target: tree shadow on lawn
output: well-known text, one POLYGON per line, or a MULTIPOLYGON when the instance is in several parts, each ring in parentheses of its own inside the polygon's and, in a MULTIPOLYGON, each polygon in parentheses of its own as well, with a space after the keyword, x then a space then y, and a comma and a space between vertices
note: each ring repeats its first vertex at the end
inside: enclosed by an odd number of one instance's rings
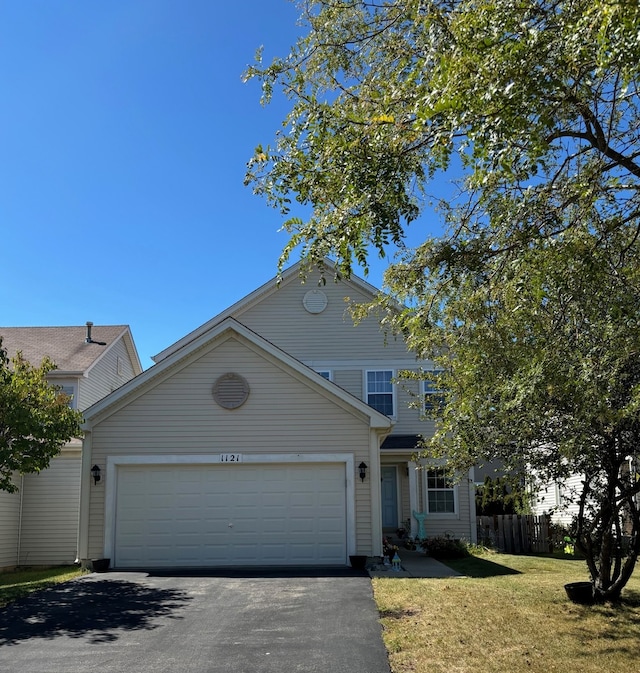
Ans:
POLYGON ((176 614, 190 599, 185 592, 146 586, 131 581, 102 579, 71 581, 33 594, 9 605, 0 614, 0 646, 18 643, 31 638, 51 639, 61 636, 76 638, 88 637, 92 644, 116 641, 120 630, 150 630, 158 627, 153 621, 159 617, 180 618, 176 614))
POLYGON ((597 642, 597 649, 600 656, 627 656, 631 662, 637 655, 640 632, 640 592, 634 590, 624 589, 620 602, 589 605, 578 605, 571 603, 566 607, 568 633, 584 642, 591 641, 592 647, 583 656, 593 656, 594 649, 593 644, 597 642), (599 616, 597 637, 594 641, 594 627, 585 627, 585 619, 593 614, 599 616))
POLYGON ((477 556, 473 556, 464 558, 452 560, 443 560, 442 562, 461 574, 473 578, 485 578, 489 577, 521 574, 521 572, 514 569, 477 556))

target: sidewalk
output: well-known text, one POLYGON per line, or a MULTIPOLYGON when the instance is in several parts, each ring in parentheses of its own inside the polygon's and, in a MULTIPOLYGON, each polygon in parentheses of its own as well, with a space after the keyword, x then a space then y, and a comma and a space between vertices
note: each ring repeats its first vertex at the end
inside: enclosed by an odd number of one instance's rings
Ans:
POLYGON ((386 568, 379 565, 367 569, 370 577, 403 578, 446 578, 465 577, 436 559, 427 556, 422 552, 402 549, 397 552, 400 557, 403 570, 399 571, 393 571, 390 567, 386 568))

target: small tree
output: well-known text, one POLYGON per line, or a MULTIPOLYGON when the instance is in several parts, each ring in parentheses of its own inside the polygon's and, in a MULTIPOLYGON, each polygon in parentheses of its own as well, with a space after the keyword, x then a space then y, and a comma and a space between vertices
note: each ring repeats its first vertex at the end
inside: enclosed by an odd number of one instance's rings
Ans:
POLYGON ((81 436, 82 414, 68 406, 69 398, 46 380, 46 374, 56 368, 54 363, 46 358, 36 367, 27 362, 20 353, 10 360, 0 338, 0 490, 14 492, 18 489, 11 479, 14 473, 31 473, 40 471, 48 466, 51 458, 58 454, 64 444, 73 438, 81 436))

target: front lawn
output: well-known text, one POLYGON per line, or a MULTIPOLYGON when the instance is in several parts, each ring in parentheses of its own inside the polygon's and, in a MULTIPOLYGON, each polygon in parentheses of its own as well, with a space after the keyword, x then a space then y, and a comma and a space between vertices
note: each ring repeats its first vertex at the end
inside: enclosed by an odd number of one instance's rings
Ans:
POLYGON ((564 583, 589 579, 584 561, 530 556, 491 554, 446 563, 469 577, 452 579, 373 579, 374 593, 380 611, 384 637, 393 673, 512 673, 519 670, 540 673, 575 671, 583 673, 624 673, 638 670, 640 631, 640 567, 625 589, 621 606, 584 607, 569 602, 564 591, 564 583))
POLYGON ((35 591, 46 588, 84 574, 85 570, 72 566, 59 567, 42 569, 23 569, 0 573, 0 608, 15 600, 35 591))

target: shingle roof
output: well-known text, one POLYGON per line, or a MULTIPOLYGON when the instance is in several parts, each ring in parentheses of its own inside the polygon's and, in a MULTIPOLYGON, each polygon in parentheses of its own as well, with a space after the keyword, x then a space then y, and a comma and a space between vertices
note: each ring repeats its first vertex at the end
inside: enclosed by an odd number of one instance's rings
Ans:
POLYGON ((392 434, 385 438, 385 439, 381 446, 381 449, 409 449, 416 450, 418 447, 421 439, 421 435, 394 435, 392 434))
POLYGON ((3 348, 7 350, 9 357, 14 356, 17 351, 21 351, 26 360, 35 366, 39 365, 44 356, 48 356, 58 367, 56 373, 61 374, 65 372, 84 372, 104 353, 106 349, 128 329, 126 325, 93 325, 91 336, 94 341, 106 342, 106 346, 86 342, 87 326, 31 327, 0 327, 3 348))

